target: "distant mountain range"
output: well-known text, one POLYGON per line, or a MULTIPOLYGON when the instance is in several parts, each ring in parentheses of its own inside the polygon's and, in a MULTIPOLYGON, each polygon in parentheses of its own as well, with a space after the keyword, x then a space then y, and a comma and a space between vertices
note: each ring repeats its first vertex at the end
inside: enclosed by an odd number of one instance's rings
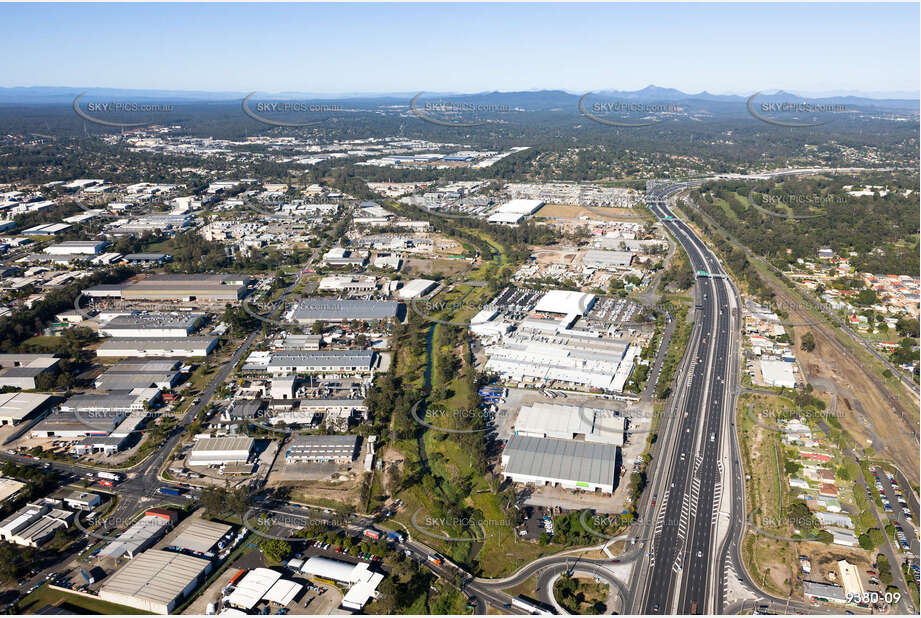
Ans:
MULTIPOLYGON (((241 99, 250 93, 225 91, 144 90, 134 89, 58 87, 24 87, 0 88, 0 104, 52 104, 71 103, 75 97, 86 91, 86 101, 168 101, 176 103, 226 102, 241 99)), ((445 99, 449 97, 452 102, 466 102, 507 106, 513 109, 538 110, 571 109, 583 95, 559 90, 533 90, 535 91, 463 93, 425 92, 424 99, 445 99)), ((706 91, 693 94, 674 89, 651 85, 637 91, 601 90, 592 93, 593 100, 625 101, 643 103, 737 104, 746 102, 747 96, 710 93, 706 91)), ((784 91, 760 94, 758 102, 806 101, 825 104, 839 104, 864 108, 918 110, 919 98, 878 98, 851 95, 807 97, 784 91)), ((406 105, 419 92, 393 93, 345 93, 336 95, 294 92, 260 93, 256 99, 293 99, 319 101, 348 101, 352 105, 406 105)))

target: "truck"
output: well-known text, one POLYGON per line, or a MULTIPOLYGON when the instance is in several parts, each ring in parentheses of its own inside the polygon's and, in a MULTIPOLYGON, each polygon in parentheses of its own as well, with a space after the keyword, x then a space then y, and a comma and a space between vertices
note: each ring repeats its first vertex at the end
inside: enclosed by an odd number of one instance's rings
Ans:
POLYGON ((95 582, 94 578, 89 575, 84 571, 86 570, 81 569, 80 572, 81 576, 87 581, 87 583, 91 585, 95 582))
POLYGON ((108 480, 101 480, 100 479, 99 484, 106 487, 113 487, 114 485, 112 481, 108 480))
POLYGON ((377 540, 381 538, 381 534, 379 531, 369 528, 368 528, 363 531, 363 535, 373 540, 377 540))
POLYGON ((443 564, 443 558, 438 554, 432 554, 427 556, 427 560, 435 565, 440 566, 443 564))
POLYGON ((402 543, 405 539, 404 535, 400 532, 395 532, 391 531, 387 533, 388 539, 398 543, 402 543))
POLYGON ((160 487, 158 490, 159 493, 168 495, 177 496, 181 495, 181 491, 177 488, 171 487, 160 487))
POLYGON ((802 572, 807 575, 811 573, 811 562, 807 556, 801 555, 799 558, 802 572))
POLYGON ((113 481, 119 481, 123 480, 123 476, 118 473, 102 471, 97 473, 97 478, 105 479, 113 481))

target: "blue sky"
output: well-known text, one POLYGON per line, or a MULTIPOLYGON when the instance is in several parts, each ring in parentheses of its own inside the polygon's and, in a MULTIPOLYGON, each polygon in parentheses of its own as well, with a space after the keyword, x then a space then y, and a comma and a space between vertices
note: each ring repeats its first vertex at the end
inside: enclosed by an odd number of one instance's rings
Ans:
POLYGON ((652 84, 685 90, 743 94, 780 88, 803 93, 917 93, 919 89, 919 4, 650 4, 646 5, 552 4, 168 4, 0 5, 4 58, 0 72, 0 86, 56 86, 325 93, 563 89, 575 92, 604 89, 637 89, 652 84))

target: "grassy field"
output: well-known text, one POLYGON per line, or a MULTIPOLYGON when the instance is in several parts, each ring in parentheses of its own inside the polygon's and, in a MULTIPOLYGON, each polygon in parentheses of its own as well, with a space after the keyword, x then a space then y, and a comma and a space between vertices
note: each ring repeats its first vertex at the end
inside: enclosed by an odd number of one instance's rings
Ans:
POLYGON ((151 614, 136 608, 116 604, 96 599, 92 599, 68 592, 52 589, 47 585, 43 585, 18 603, 17 613, 34 613, 48 605, 52 605, 76 614, 112 615, 127 614, 132 615, 151 614))

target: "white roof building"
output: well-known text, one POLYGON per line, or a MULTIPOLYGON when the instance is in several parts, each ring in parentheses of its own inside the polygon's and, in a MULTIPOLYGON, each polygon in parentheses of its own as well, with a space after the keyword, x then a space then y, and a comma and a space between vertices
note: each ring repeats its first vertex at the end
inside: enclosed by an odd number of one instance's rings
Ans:
POLYGON ((541 312, 568 315, 585 315, 592 307, 596 299, 594 294, 575 291, 555 290, 551 290, 546 293, 536 305, 535 310, 541 312))
POLYGON ((244 610, 251 610, 272 588, 281 578, 281 574, 271 569, 265 568, 257 568, 248 572, 237 584, 235 590, 226 598, 227 604, 244 610))
POLYGON ((765 383, 770 386, 793 388, 796 386, 796 380, 793 371, 793 364, 778 360, 772 360, 762 359, 759 364, 761 369, 762 377, 765 383))
POLYGON ((247 437, 228 437, 226 438, 206 438, 198 441, 193 448, 188 460, 188 466, 198 466, 221 465, 231 463, 246 463, 251 455, 255 439, 247 437))
POLYGON ((422 297, 436 287, 439 284, 435 281, 423 279, 414 279, 409 282, 402 288, 398 292, 398 296, 402 299, 413 299, 422 297))

